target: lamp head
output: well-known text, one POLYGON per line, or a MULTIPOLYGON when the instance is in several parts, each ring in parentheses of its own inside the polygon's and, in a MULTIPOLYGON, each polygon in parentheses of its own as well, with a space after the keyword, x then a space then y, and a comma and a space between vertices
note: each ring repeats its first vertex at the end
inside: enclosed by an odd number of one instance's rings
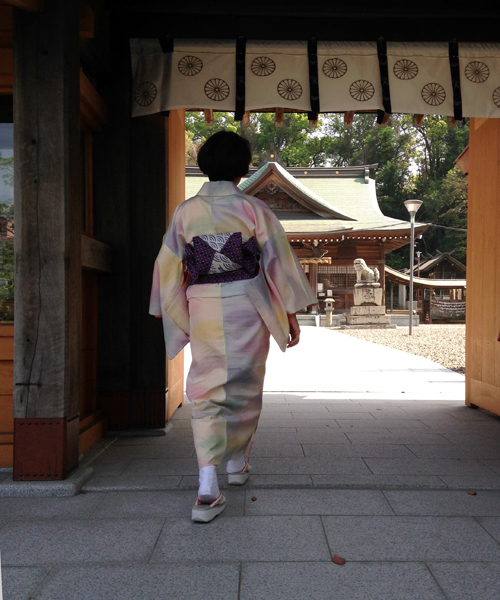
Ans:
POLYGON ((404 204, 412 217, 416 214, 422 204, 422 201, 417 199, 412 199, 405 201, 404 204))

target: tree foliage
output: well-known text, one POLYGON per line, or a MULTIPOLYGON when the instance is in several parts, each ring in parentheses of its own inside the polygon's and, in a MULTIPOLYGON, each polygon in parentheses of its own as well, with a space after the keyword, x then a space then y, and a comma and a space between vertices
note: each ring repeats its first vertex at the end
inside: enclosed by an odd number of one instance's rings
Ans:
MULTIPOLYGON (((315 167, 328 166, 376 165, 370 175, 376 179, 378 200, 383 213, 391 217, 408 221, 409 216, 403 202, 411 197, 423 200, 423 204, 417 216, 418 221, 453 228, 466 228, 467 216, 467 179, 454 165, 455 160, 468 144, 469 123, 461 123, 450 129, 445 116, 427 116, 418 128, 413 127, 411 115, 391 115, 388 127, 379 127, 373 114, 356 115, 351 128, 345 128, 343 115, 322 115, 317 129, 310 129, 306 114, 285 113, 283 127, 276 127, 274 113, 252 114, 248 125, 234 121, 232 113, 215 113, 213 126, 207 126, 203 113, 186 113, 186 149, 188 164, 196 164, 196 147, 217 131, 225 130, 235 131, 248 139, 251 145, 254 166, 258 166, 272 147, 279 153, 285 166, 315 167)), ((456 258, 462 262, 466 261, 466 233, 437 227, 430 227, 417 244, 417 248, 429 254, 453 251, 456 258)), ((409 248, 405 247, 387 256, 387 263, 396 268, 407 267, 409 259, 409 248)))

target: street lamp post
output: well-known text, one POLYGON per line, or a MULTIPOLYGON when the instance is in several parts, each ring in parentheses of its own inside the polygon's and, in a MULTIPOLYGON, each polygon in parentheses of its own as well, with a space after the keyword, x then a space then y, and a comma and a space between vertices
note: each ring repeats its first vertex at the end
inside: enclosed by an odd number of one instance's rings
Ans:
POLYGON ((414 230, 415 216, 417 212, 422 204, 422 200, 412 199, 404 202, 404 203, 410 215, 411 221, 410 264, 410 290, 409 295, 410 299, 409 314, 409 335, 412 336, 413 312, 413 276, 414 254, 414 246, 415 242, 414 237, 414 230))
MULTIPOLYGON (((417 271, 417 277, 420 277, 420 257, 422 253, 421 251, 417 251, 417 266, 418 264, 417 271)), ((420 306, 420 288, 418 288, 417 291, 417 310, 420 306)))

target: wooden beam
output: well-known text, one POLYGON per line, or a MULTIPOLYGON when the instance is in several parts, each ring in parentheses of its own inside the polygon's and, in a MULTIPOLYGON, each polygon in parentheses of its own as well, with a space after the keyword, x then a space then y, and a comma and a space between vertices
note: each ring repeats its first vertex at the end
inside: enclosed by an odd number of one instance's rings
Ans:
POLYGON ((44 12, 44 0, 3 0, 8 4, 16 8, 32 12, 44 12))
POLYGON ((0 94, 12 94, 13 90, 13 52, 12 48, 0 48, 0 94))
POLYGON ((414 114, 412 119, 412 123, 414 127, 420 127, 425 117, 425 115, 421 114, 414 114))
POLYGON ((465 149, 458 157, 454 162, 454 164, 455 164, 459 167, 463 174, 468 174, 469 170, 469 144, 465 149))
POLYGON ((389 113, 385 112, 384 115, 382 122, 379 124, 377 125, 381 128, 383 128, 387 127, 388 123, 389 123, 390 115, 389 113))
POLYGON ((213 110, 211 109, 205 109, 204 112, 205 120, 207 125, 209 126, 213 126, 213 110))
POLYGON ((277 127, 281 127, 283 126, 284 112, 284 108, 276 107, 275 118, 275 126, 277 127))
POLYGON ((6 5, 0 5, 0 48, 11 48, 13 44, 13 7, 6 5))
POLYGON ((83 234, 81 236, 81 265, 83 269, 98 273, 112 273, 111 251, 111 247, 89 235, 83 234))
POLYGON ((107 109, 106 105, 93 85, 83 72, 83 70, 80 70, 80 107, 83 125, 91 131, 100 131, 102 125, 107 122, 107 109))
POLYGON ((79 38, 84 39, 94 38, 94 14, 92 10, 89 6, 85 5, 80 8, 79 18, 80 24, 79 38))
MULTIPOLYGON (((0 5, 0 48, 12 48, 13 42, 13 8, 14 2, 11 2, 10 5, 0 5)), ((94 38, 94 14, 92 10, 89 6, 80 6, 79 19, 80 24, 79 33, 79 37, 82 39, 89 39, 94 38)))
POLYGON ((355 113, 354 111, 346 111, 344 114, 344 127, 347 128, 351 128, 352 126, 355 113))

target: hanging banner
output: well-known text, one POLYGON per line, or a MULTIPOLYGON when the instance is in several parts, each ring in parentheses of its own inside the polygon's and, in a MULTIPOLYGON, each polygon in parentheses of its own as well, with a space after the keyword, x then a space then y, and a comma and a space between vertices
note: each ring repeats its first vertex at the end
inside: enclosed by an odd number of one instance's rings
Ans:
MULTIPOLYGON (((368 42, 319 42, 315 44, 320 112, 383 111, 389 107, 395 113, 494 118, 500 118, 500 44, 396 43, 379 44, 368 42)), ((138 116, 176 109, 210 109, 220 111, 253 111, 281 108, 302 112, 311 112, 310 59, 307 41, 246 41, 244 76, 244 97, 237 96, 236 78, 237 40, 173 40, 173 44, 166 44, 157 39, 131 39, 133 81, 132 116, 138 116)), ((319 103, 314 95, 315 107, 319 103)))

